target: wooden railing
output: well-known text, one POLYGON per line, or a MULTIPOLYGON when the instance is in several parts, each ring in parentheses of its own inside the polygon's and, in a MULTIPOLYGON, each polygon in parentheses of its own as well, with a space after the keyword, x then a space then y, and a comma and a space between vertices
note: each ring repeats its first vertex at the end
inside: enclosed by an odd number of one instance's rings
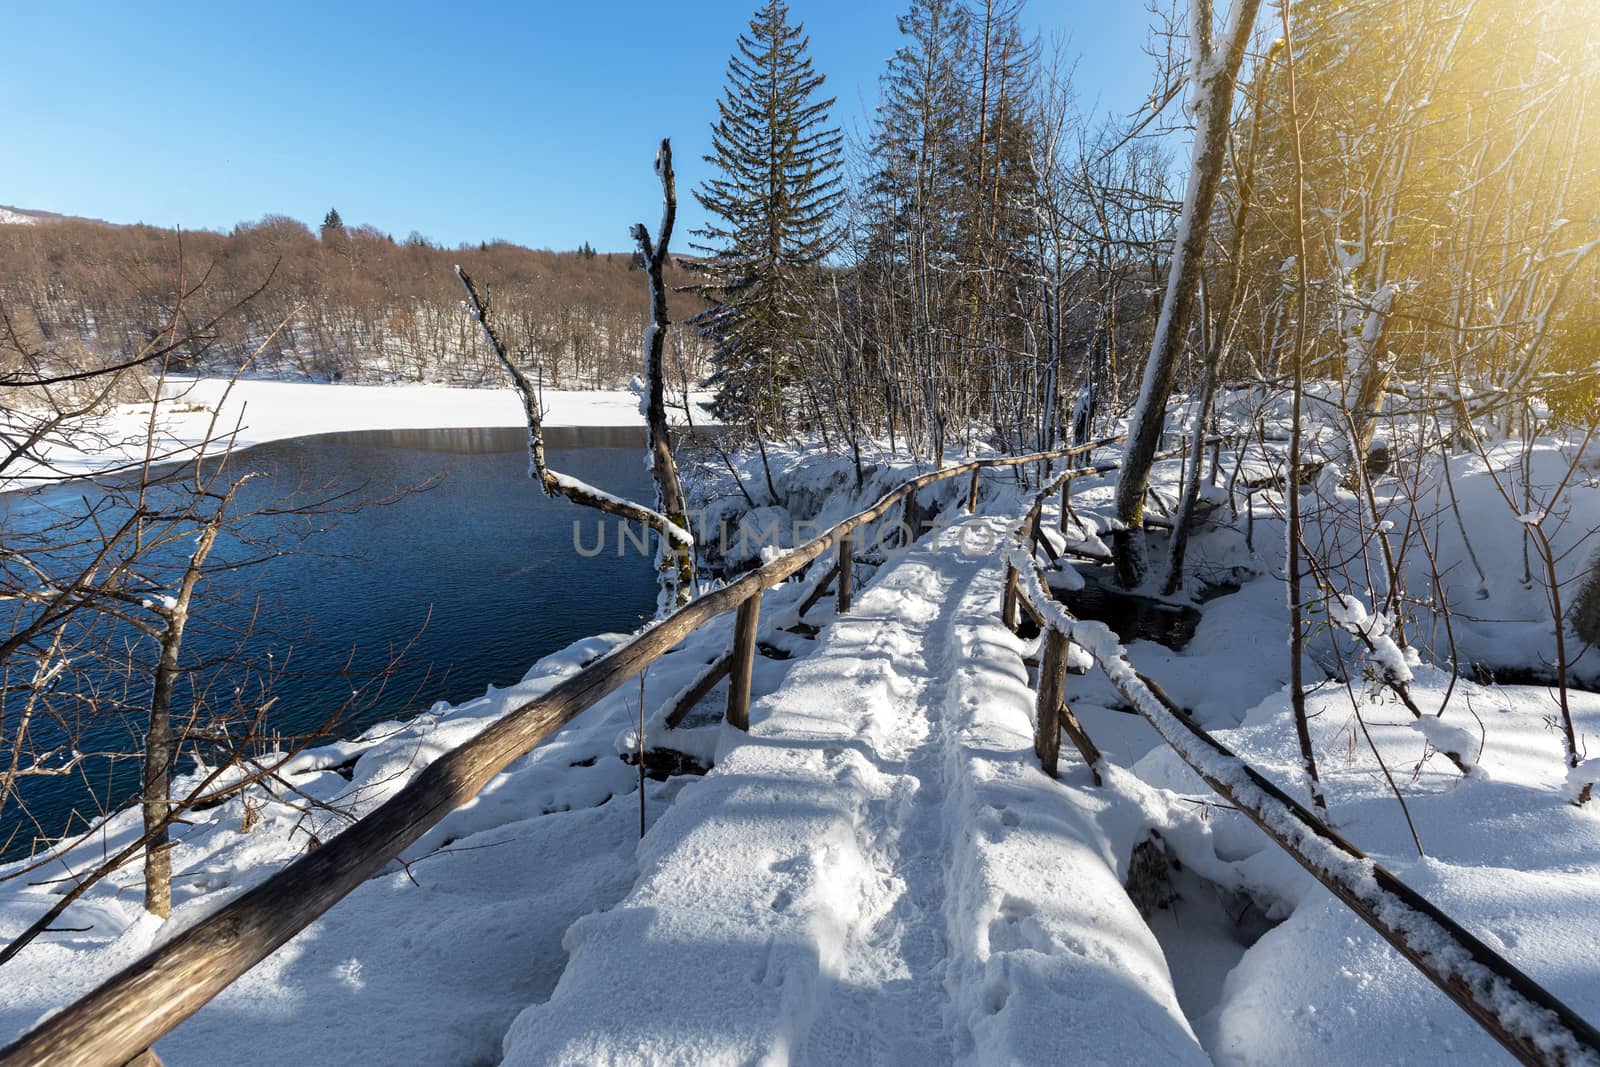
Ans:
POLYGON ((841 613, 850 607, 855 534, 930 484, 969 474, 968 509, 975 508, 982 471, 1072 458, 1121 439, 1109 438, 1073 448, 969 461, 914 477, 817 537, 715 591, 703 595, 490 726, 481 735, 435 760, 394 796, 324 846, 300 858, 137 961, 0 1051, 0 1067, 51 1064, 120 1066, 138 1057, 155 1063, 149 1047, 381 869, 435 825, 473 797, 501 771, 668 651, 708 620, 737 611, 733 647, 721 672, 731 676, 726 716, 731 725, 747 728, 750 680, 762 592, 795 575, 837 545, 837 599, 841 613))
POLYGON ((1600 1064, 1600 1031, 1438 908, 1361 851, 1195 723, 1153 681, 1134 670, 1116 637, 1102 623, 1077 620, 1052 596, 1035 554, 1041 546, 1055 552, 1040 535, 1040 518, 1045 501, 1081 471, 1067 469, 1042 487, 1006 549, 1007 565, 1003 611, 1006 624, 1014 627, 1018 604, 1039 624, 1043 636, 1035 724, 1035 751, 1046 773, 1056 775, 1060 732, 1076 744, 1100 784, 1100 754, 1062 698, 1069 646, 1078 643, 1128 702, 1212 789, 1235 806, 1425 975, 1521 1063, 1546 1065, 1600 1064))

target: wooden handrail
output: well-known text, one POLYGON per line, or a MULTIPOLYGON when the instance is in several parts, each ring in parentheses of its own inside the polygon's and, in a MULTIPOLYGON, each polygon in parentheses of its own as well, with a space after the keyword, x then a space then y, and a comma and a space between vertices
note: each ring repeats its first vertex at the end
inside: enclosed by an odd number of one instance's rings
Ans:
MULTIPOLYGON (((1065 449, 968 461, 909 479, 868 507, 786 554, 693 601, 541 695, 507 714, 478 736, 432 762, 394 796, 320 848, 301 857, 104 982, 0 1051, 0 1067, 50 1064, 119 1067, 145 1051, 249 969, 275 951, 487 785, 501 771, 672 648, 708 620, 729 612, 796 574, 816 558, 923 487, 964 474, 1073 457, 1121 440, 1120 435, 1065 449)), ((841 576, 841 601, 848 597, 848 577, 841 576)))
MULTIPOLYGON (((1103 624, 1079 621, 1053 599, 1028 543, 1038 532, 1037 518, 1046 496, 1067 482, 1066 473, 1042 488, 1023 521, 1013 529, 1014 544, 1006 545, 1008 586, 1023 603, 1038 598, 1034 614, 1047 634, 1054 633, 1083 647, 1112 684, 1209 787, 1236 807, 1467 1013, 1480 1027, 1522 1063, 1540 1065, 1600 1064, 1600 1031, 1423 896, 1366 855, 1184 714, 1154 682, 1133 670, 1119 642, 1103 624)), ((1054 774, 1055 751, 1036 739, 1036 748, 1046 769, 1054 774)), ((1042 703, 1036 734, 1058 724, 1046 722, 1042 703)))

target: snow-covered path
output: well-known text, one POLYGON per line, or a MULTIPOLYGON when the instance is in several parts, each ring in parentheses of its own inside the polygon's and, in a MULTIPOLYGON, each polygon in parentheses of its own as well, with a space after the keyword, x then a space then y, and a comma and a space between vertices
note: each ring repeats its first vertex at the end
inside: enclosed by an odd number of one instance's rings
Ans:
POLYGON ((858 1064, 1207 1062, 1178 1006, 1160 948, 1121 888, 1116 848, 1105 840, 1096 818, 1129 806, 1107 793, 1090 796, 1082 766, 1071 766, 1060 784, 1045 778, 1031 758, 1031 695, 1017 640, 998 621, 1001 568, 992 549, 1006 522, 982 516, 943 530, 885 567, 848 616, 834 621, 776 691, 754 705, 750 736, 727 734, 714 773, 685 789, 640 846, 638 883, 618 907, 580 920, 567 935, 569 963, 550 1001, 526 1009, 505 1038, 506 1063, 847 1063, 858 1064))
POLYGON ((847 677, 864 681, 868 690, 880 680, 870 676, 886 667, 882 682, 894 697, 889 703, 865 700, 853 705, 855 729, 870 741, 884 789, 869 795, 854 827, 858 852, 869 866, 862 884, 871 892, 850 929, 801 1057, 811 1062, 937 1064, 953 1062, 954 1047, 942 1013, 942 986, 950 956, 945 917, 949 823, 944 817, 948 736, 936 710, 946 688, 938 671, 951 644, 955 606, 961 599, 951 587, 971 588, 972 571, 959 576, 918 562, 907 562, 885 578, 886 597, 873 597, 872 607, 893 597, 902 610, 886 617, 873 617, 866 603, 853 619, 835 624, 858 629, 869 658, 847 677))

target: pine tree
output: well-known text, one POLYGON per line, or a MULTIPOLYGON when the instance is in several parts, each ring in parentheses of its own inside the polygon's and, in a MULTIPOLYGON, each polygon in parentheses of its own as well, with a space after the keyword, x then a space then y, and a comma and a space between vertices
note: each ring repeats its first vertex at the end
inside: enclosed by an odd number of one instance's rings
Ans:
POLYGON ((908 417, 917 408, 928 417, 924 443, 933 454, 943 454, 944 412, 952 407, 949 386, 957 332, 949 265, 955 260, 961 202, 963 86, 962 73, 970 28, 968 12, 957 0, 915 0, 897 23, 905 41, 888 63, 871 141, 876 168, 867 189, 871 231, 867 265, 880 292, 898 305, 895 313, 886 317, 894 333, 878 338, 880 345, 904 360, 903 369, 917 396, 917 405, 908 404, 908 417))
POLYGON ((961 69, 970 20, 965 8, 952 0, 913 0, 910 10, 898 20, 899 31, 908 40, 889 61, 871 147, 880 168, 872 181, 871 193, 897 224, 899 240, 927 247, 931 255, 954 254, 959 132, 962 109, 961 69))
POLYGON ((327 213, 321 225, 321 236, 325 239, 335 233, 342 235, 345 231, 342 219, 336 208, 331 208, 327 213))
POLYGON ((896 306, 886 318, 895 335, 879 339, 902 353, 922 411, 908 410, 908 430, 931 455, 943 455, 949 430, 986 416, 997 425, 1034 400, 1032 369, 1017 354, 1031 351, 1041 310, 1036 287, 1023 281, 1041 276, 1036 261, 1041 234, 1035 194, 1036 46, 1021 30, 1019 0, 913 0, 898 24, 905 41, 888 64, 871 143, 876 168, 867 188, 871 235, 868 263, 880 292, 896 306))
POLYGON ((740 38, 728 65, 727 84, 713 131, 713 154, 706 157, 718 172, 694 194, 713 220, 695 233, 697 249, 711 254, 706 269, 712 280, 700 290, 713 304, 698 320, 713 345, 721 417, 779 428, 785 425, 784 389, 799 378, 799 349, 805 334, 805 289, 814 270, 838 245, 839 231, 834 214, 841 198, 841 132, 828 121, 833 99, 815 99, 825 79, 813 70, 802 25, 791 25, 784 0, 767 0, 740 38))

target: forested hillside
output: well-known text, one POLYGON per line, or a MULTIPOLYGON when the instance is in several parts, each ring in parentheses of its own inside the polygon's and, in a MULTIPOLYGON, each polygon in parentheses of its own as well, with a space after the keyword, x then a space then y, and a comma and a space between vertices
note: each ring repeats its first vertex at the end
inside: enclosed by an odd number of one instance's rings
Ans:
MULTIPOLYGON (((649 304, 644 278, 631 254, 535 250, 499 241, 447 250, 416 234, 400 241, 369 226, 347 226, 332 211, 318 232, 291 218, 270 215, 225 234, 45 217, 32 224, 0 224, 0 303, 23 342, 12 350, 42 351, 63 367, 96 367, 132 357, 168 325, 180 292, 184 319, 196 335, 183 347, 188 369, 217 372, 232 371, 254 355, 254 369, 317 380, 424 382, 496 386, 506 384, 473 323, 459 310, 462 293, 451 269, 457 263, 491 280, 499 317, 527 363, 552 388, 618 386, 638 370, 638 344, 649 304)), ((674 355, 692 370, 700 363, 699 343, 685 332, 674 355)), ((679 285, 689 281, 688 271, 673 269, 668 275, 679 285)), ((680 305, 687 313, 699 305, 686 294, 680 305)))

